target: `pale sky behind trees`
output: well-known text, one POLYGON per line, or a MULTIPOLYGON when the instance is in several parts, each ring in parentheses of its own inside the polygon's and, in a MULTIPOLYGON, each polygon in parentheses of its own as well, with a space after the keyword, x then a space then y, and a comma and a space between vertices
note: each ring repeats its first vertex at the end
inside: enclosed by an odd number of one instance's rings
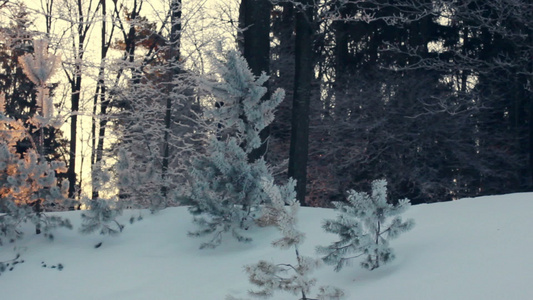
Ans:
MULTIPOLYGON (((181 59, 189 69, 202 73, 209 70, 206 52, 214 49, 216 42, 221 41, 223 48, 234 47, 237 29, 239 0, 191 0, 183 2, 181 45, 181 59)), ((85 48, 81 104, 78 120, 78 142, 76 164, 78 179, 82 181, 82 195, 90 195, 91 189, 90 163, 89 159, 91 150, 91 120, 92 100, 94 93, 100 58, 101 20, 99 11, 88 34, 88 42, 85 48)), ((60 66, 51 82, 60 82, 60 86, 55 91, 55 103, 62 103, 58 111, 64 118, 65 122, 61 129, 66 137, 70 136, 69 105, 70 88, 67 82, 64 70, 60 66)), ((60 10, 56 7, 52 16, 52 36, 60 36, 62 41, 59 46, 57 41, 51 41, 50 49, 60 55, 64 62, 68 56, 70 39, 68 30, 69 26, 64 17, 59 15, 60 10)), ((140 0, 143 4, 141 15, 151 21, 156 23, 159 28, 170 6, 170 0, 140 0)), ((35 28, 30 28, 44 35, 46 28, 43 10, 43 4, 48 0, 21 0, 28 8, 35 28)), ((108 56, 111 60, 120 58, 122 51, 115 49, 110 49, 108 56)), ((54 5, 71 2, 75 0, 55 0, 54 5)), ((85 4, 92 3, 93 12, 98 1, 83 0, 85 4)), ((115 41, 120 39, 119 31, 115 30, 115 41)), ((112 1, 108 1, 108 11, 112 10, 112 1)), ((3 13, 0 17, 4 19, 3 23, 7 23, 6 17, 3 13)), ((133 0, 125 0, 126 5, 133 3, 133 0)), ((66 5, 61 5, 64 10, 66 5)))

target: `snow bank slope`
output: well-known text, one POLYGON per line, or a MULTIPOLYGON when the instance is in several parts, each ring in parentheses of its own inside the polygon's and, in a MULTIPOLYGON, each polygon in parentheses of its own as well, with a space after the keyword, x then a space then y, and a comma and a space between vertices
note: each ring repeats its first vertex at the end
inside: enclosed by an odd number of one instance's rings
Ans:
MULTIPOLYGON (((242 266, 263 259, 279 262, 292 262, 294 254, 290 251, 279 251, 268 244, 279 235, 274 228, 253 230, 254 242, 250 244, 239 244, 229 238, 216 250, 197 250, 203 240, 186 237, 187 231, 195 229, 186 208, 168 208, 155 216, 143 211, 144 220, 127 226, 119 237, 84 236, 73 230, 61 229, 55 233, 55 242, 45 241, 42 236, 34 236, 29 226, 25 238, 17 243, 15 253, 11 244, 0 248, 0 260, 5 260, 19 253, 26 262, 0 276, 0 299, 5 300, 72 300, 160 300, 222 300, 229 293, 243 298, 251 287, 242 266), (59 263, 65 267, 62 271, 48 268, 59 263), (100 248, 93 247, 102 241, 100 248), (48 267, 42 268, 43 261, 48 267)), ((533 234, 529 231, 533 224, 533 194, 526 193, 468 199, 452 202, 413 206, 405 217, 415 218, 416 227, 391 243, 396 252, 397 259, 391 264, 370 272, 353 265, 336 274, 328 265, 316 272, 320 284, 330 284, 343 288, 349 295, 348 299, 367 300, 391 299, 396 300, 440 300, 533 299, 533 234)), ((303 207, 300 213, 300 226, 308 235, 301 253, 314 256, 314 247, 319 244, 326 245, 337 237, 323 232, 320 227, 323 218, 334 218, 333 210, 303 207)), ((80 223, 79 212, 61 213, 69 217, 77 229, 80 223)), ((280 293, 273 299, 278 300, 298 299, 298 297, 280 293)), ((132 216, 140 213, 131 211, 124 214, 124 224, 132 216)))

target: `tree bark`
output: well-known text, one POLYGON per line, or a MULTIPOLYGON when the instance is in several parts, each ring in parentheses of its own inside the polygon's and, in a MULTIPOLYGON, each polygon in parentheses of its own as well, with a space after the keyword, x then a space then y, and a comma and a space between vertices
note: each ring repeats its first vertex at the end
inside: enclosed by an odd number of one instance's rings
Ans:
MULTIPOLYGON (((244 42, 243 56, 247 61, 252 72, 255 76, 259 76, 263 72, 270 74, 270 14, 272 6, 269 0, 241 0, 240 13, 241 28, 245 30, 243 34, 244 42)), ((249 158, 253 161, 265 155, 267 147, 265 142, 269 134, 269 126, 259 134, 263 142, 262 146, 251 152, 249 158)), ((268 81, 265 86, 269 89, 268 81)), ((268 92, 265 97, 269 96, 268 92)))
POLYGON ((79 58, 75 64, 72 79, 70 79, 71 93, 71 114, 69 150, 69 164, 67 172, 67 176, 69 183, 68 197, 72 199, 75 198, 75 194, 77 190, 76 185, 77 181, 76 166, 77 136, 77 123, 81 91, 81 87, 82 79, 80 62, 83 55, 83 47, 85 36, 80 31, 78 38, 78 51, 77 55, 79 58))
POLYGON ((297 194, 297 198, 302 205, 306 205, 305 199, 306 193, 309 129, 309 118, 310 96, 311 84, 313 76, 313 54, 312 50, 313 36, 312 24, 313 12, 313 0, 306 0, 301 2, 303 6, 298 8, 296 14, 295 61, 295 70, 294 91, 292 115, 291 141, 289 157, 289 176, 297 180, 296 190, 297 194))
MULTIPOLYGON (((102 13, 101 38, 101 59, 96 90, 94 97, 93 109, 92 138, 93 136, 92 145, 91 166, 91 170, 93 170, 95 165, 101 161, 103 157, 103 147, 107 122, 106 118, 109 101, 106 94, 107 89, 104 78, 105 74, 105 68, 104 61, 106 57, 111 43, 111 39, 113 35, 114 27, 112 27, 111 33, 109 36, 109 40, 106 39, 107 35, 107 19, 106 0, 100 0, 100 2, 102 13), (100 120, 98 126, 98 135, 96 135, 96 118, 98 103, 98 98, 100 98, 100 120)), ((93 184, 92 199, 95 199, 99 197, 99 192, 95 189, 93 184)))
MULTIPOLYGON (((77 116, 79 109, 80 96, 81 86, 81 75, 77 75, 71 83, 71 108, 70 139, 69 144, 70 148, 69 155, 69 164, 67 172, 67 176, 69 183, 68 197, 72 199, 75 197, 76 190, 76 179, 77 181, 76 167, 77 125, 77 116)), ((80 70, 77 66, 75 70, 80 70)))
MULTIPOLYGON (((170 68, 170 73, 168 85, 169 95, 171 94, 173 80, 179 75, 180 71, 179 63, 180 55, 181 21, 182 10, 181 7, 181 0, 174 0, 171 5, 171 31, 169 43, 170 51, 170 56, 169 60, 170 68)), ((166 107, 164 123, 165 123, 164 142, 164 150, 162 162, 162 172, 161 176, 162 180, 161 192, 163 199, 167 198, 168 188, 165 182, 168 172, 170 151, 169 140, 171 127, 172 97, 170 96, 166 100, 166 107)))
POLYGON ((79 190, 77 184, 76 164, 77 140, 77 122, 81 95, 82 77, 82 63, 84 58, 85 44, 88 38, 90 29, 94 21, 96 10, 92 12, 92 6, 87 7, 84 13, 84 1, 78 0, 75 7, 78 19, 70 21, 76 28, 76 36, 72 36, 72 49, 74 52, 74 57, 73 69, 70 74, 67 70, 65 70, 71 89, 71 114, 69 150, 69 163, 67 173, 67 177, 69 184, 68 194, 69 198, 74 199, 79 190))

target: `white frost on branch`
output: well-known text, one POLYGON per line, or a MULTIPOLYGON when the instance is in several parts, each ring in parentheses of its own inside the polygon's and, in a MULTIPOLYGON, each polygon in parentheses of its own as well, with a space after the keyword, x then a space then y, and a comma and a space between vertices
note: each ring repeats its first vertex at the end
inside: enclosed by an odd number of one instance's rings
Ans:
POLYGON ((349 191, 348 202, 333 202, 339 214, 336 220, 326 220, 323 225, 325 231, 338 234, 341 239, 328 246, 317 246, 317 252, 325 255, 323 259, 325 263, 335 266, 335 270, 339 271, 353 259, 360 257, 366 258, 361 263, 362 267, 371 270, 391 261, 395 258, 393 250, 389 245, 389 240, 397 237, 402 233, 411 229, 414 225, 414 221, 410 219, 403 222, 399 215, 406 211, 411 206, 408 199, 399 200, 397 205, 393 205, 387 202, 387 180, 374 180, 372 184, 372 193, 349 191), (387 220, 392 216, 393 220, 387 220))
MULTIPOLYGON (((47 82, 53 75, 60 61, 60 57, 54 54, 48 53, 48 42, 44 40, 36 40, 34 43, 34 54, 26 54, 23 56, 19 57, 19 63, 22 65, 23 71, 32 82, 37 85, 37 104, 41 109, 40 113, 42 118, 36 117, 33 118, 29 121, 38 127, 50 125, 50 120, 53 114, 53 101, 49 94, 49 89, 47 86, 47 82)), ((60 124, 55 125, 59 126, 60 124)))
POLYGON ((24 72, 32 82, 39 86, 46 86, 46 82, 52 77, 56 68, 60 61, 60 57, 53 54, 48 53, 48 42, 44 40, 36 40, 34 43, 34 54, 27 54, 19 58, 19 63, 22 65, 24 72))
MULTIPOLYGON (((304 300, 316 299, 321 300, 338 300, 346 297, 343 291, 335 287, 327 286, 321 286, 316 298, 307 298, 316 284, 316 279, 310 277, 313 271, 321 266, 322 260, 301 255, 298 248, 304 241, 305 234, 297 229, 297 214, 300 206, 296 198, 295 186, 296 181, 292 179, 284 186, 275 185, 272 179, 263 179, 262 184, 263 188, 270 198, 270 203, 264 209, 263 222, 277 226, 283 236, 273 242, 273 246, 283 249, 294 248, 296 259, 296 263, 275 263, 262 260, 255 264, 245 266, 250 282, 260 289, 248 292, 250 296, 258 298, 271 298, 277 290, 300 296, 304 300)), ((230 296, 226 299, 234 299, 230 296)))

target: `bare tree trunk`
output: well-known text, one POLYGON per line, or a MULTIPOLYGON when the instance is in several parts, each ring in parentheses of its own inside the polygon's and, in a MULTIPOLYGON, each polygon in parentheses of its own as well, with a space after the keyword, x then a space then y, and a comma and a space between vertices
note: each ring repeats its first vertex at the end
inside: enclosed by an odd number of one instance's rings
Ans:
MULTIPOLYGON (((172 86, 173 81, 180 72, 179 62, 180 56, 180 41, 182 25, 181 27, 182 4, 181 0, 174 0, 171 5, 171 31, 169 43, 170 51, 170 55, 169 64, 171 64, 170 77, 168 90, 171 92, 173 87, 172 86)), ((164 200, 167 196, 168 188, 165 181, 168 173, 170 151, 169 140, 171 127, 172 97, 168 96, 166 100, 165 122, 164 143, 164 150, 162 162, 162 175, 161 173, 162 182, 161 193, 164 200)))
POLYGON ((81 0, 77 0, 75 8, 77 16, 77 20, 71 20, 76 36, 72 36, 72 49, 74 53, 73 61, 73 68, 70 73, 65 69, 66 74, 71 88, 71 115, 69 151, 69 163, 67 173, 67 177, 69 181, 69 187, 68 194, 69 198, 75 198, 77 189, 76 159, 77 143, 77 122, 80 105, 82 80, 82 63, 84 58, 85 44, 87 41, 89 30, 94 22, 94 20, 98 7, 93 12, 90 3, 88 7, 84 7, 84 2, 81 0))
MULTIPOLYGON (((529 163, 529 186, 533 185, 533 96, 531 92, 530 92, 527 99, 525 100, 529 102, 529 133, 528 131, 529 139, 529 147, 528 151, 529 151, 528 155, 529 163)), ((533 58, 529 62, 528 70, 529 72, 529 86, 532 87, 533 85, 533 58)), ((533 46, 533 28, 530 27, 528 34, 528 44, 533 46)), ((532 50, 530 47, 530 56, 533 56, 532 50)))
MULTIPOLYGON (((41 6, 45 14, 46 31, 47 37, 49 37, 51 33, 52 23, 52 15, 54 4, 53 6, 54 1, 53 0, 49 0, 47 1, 41 2, 41 6)), ((5 2, 9 2, 8 0, 5 2)))
MULTIPOLYGON (((92 135, 93 138, 92 143, 91 166, 91 170, 102 160, 103 154, 103 146, 106 128, 107 120, 106 121, 107 108, 109 104, 106 93, 107 90, 104 79, 105 73, 105 68, 104 61, 107 56, 114 30, 114 25, 109 36, 109 41, 107 38, 107 19, 106 0, 100 0, 100 2, 102 13, 101 38, 101 60, 99 69, 98 80, 93 102, 92 135), (98 103, 98 98, 100 98, 100 117, 98 135, 96 135, 96 118, 98 103)), ((99 197, 99 192, 95 189, 93 184, 92 199, 95 199, 99 197)))
POLYGON ((297 180, 296 190, 297 194, 297 198, 302 205, 306 205, 305 199, 306 193, 309 129, 309 115, 311 83, 313 76, 313 54, 312 50, 313 36, 312 24, 313 12, 313 0, 304 0, 301 7, 296 13, 295 61, 295 72, 294 91, 292 115, 291 141, 289 159, 289 176, 297 180))
MULTIPOLYGON (((270 69, 270 13, 272 6, 269 0, 242 0, 240 10, 241 28, 245 29, 243 34, 244 40, 244 47, 243 56, 247 61, 250 68, 255 76, 259 76, 263 72, 269 75, 270 69)), ((253 161, 265 155, 266 151, 266 140, 269 135, 269 126, 259 133, 263 142, 262 146, 250 153, 249 160, 253 161)), ((269 98, 269 92, 264 96, 269 98)), ((264 85, 269 88, 268 82, 264 85)))
MULTIPOLYGON (((77 176, 76 171, 76 157, 77 135, 77 116, 79 109, 80 98, 81 82, 82 77, 77 75, 71 83, 71 111, 70 138, 69 147, 70 145, 69 158, 69 164, 67 173, 67 177, 69 181, 69 189, 68 194, 69 198, 74 198, 76 190, 76 180, 77 176)), ((80 70, 77 66, 75 70, 80 70)))

